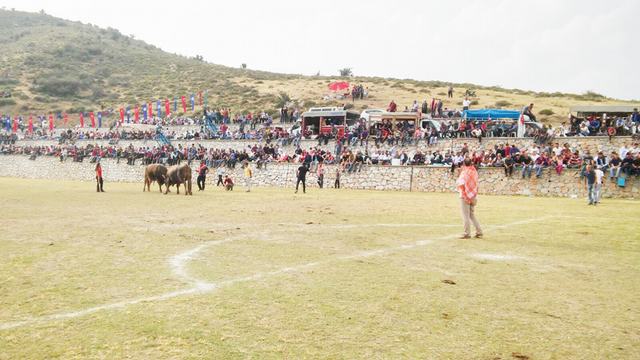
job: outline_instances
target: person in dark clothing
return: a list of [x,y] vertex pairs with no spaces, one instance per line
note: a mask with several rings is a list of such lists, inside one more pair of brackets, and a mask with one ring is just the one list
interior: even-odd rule
[[512,159],[510,155],[507,155],[503,161],[505,173],[505,176],[510,177],[512,176],[515,164],[514,165],[514,160]]
[[306,175],[309,169],[308,168],[304,162],[303,165],[300,166],[297,171],[297,178],[296,189],[295,194],[296,192],[297,194],[300,183],[302,183],[303,191],[303,193],[306,193]]
[[198,170],[197,184],[199,189],[198,191],[203,191],[205,190],[206,176],[208,169],[205,162],[203,161],[202,161]]
[[588,164],[584,170],[585,186],[585,190],[587,190],[588,196],[588,205],[597,205],[597,199],[595,195],[595,191],[596,175],[592,165]]

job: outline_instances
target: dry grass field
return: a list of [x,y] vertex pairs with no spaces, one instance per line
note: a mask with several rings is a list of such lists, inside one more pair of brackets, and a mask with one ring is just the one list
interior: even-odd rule
[[588,207],[583,199],[508,197],[480,197],[477,213],[485,231],[485,239],[462,240],[457,197],[452,194],[334,190],[310,190],[308,194],[293,194],[290,189],[258,188],[248,194],[240,188],[228,193],[212,187],[191,197],[141,192],[141,184],[105,184],[105,194],[96,194],[91,183],[0,178],[0,202],[4,227],[0,233],[0,359],[107,358],[165,359],[186,358],[231,359],[392,359],[396,358],[493,359],[637,359],[640,348],[640,269],[639,202],[606,199],[598,207]]

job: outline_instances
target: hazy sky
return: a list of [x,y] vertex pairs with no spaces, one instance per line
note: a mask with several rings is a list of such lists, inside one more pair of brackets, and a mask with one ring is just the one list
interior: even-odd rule
[[50,15],[118,29],[168,51],[190,56],[202,54],[208,62],[237,67],[244,62],[252,69],[289,73],[333,75],[342,67],[352,67],[355,75],[363,75],[473,83],[542,91],[583,92],[589,90],[624,99],[640,99],[640,72],[637,65],[640,58],[638,16],[640,9],[640,0],[595,1],[591,0],[451,0],[430,1],[378,0],[326,0],[322,1],[286,0],[279,1],[131,0],[0,0],[0,6],[29,11],[45,10]]

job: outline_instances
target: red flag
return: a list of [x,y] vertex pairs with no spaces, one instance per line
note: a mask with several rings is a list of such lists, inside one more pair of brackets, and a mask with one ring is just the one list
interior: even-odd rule
[[29,117],[28,126],[28,130],[29,134],[32,134],[33,132],[33,118],[31,114]]
[[83,129],[84,125],[84,115],[81,111],[80,116],[80,125]]
[[151,101],[148,106],[148,115],[151,120],[153,117],[153,107]]
[[135,123],[138,123],[139,121],[139,117],[140,113],[139,112],[139,108],[137,104],[136,103],[134,110],[134,119]]
[[186,111],[186,98],[187,97],[183,96],[181,98],[183,109],[183,113],[186,113],[187,109]]
[[170,104],[169,99],[165,99],[165,109],[166,115],[164,116],[168,117],[170,114],[171,113],[170,108]]
[[18,127],[18,116],[17,116],[14,118],[12,130],[13,133],[17,133]]
[[125,122],[124,121],[125,112],[124,114],[124,108],[120,108],[120,115],[121,123]]
[[90,112],[89,114],[91,121],[91,125],[94,129],[96,127],[95,120],[95,116],[93,112]]
[[64,113],[64,125],[67,125],[69,119],[68,118],[68,114],[66,113]]
[[49,130],[52,132],[54,129],[54,118],[52,114],[50,114],[49,117]]
[[199,105],[202,106],[203,102],[202,92],[201,91],[198,93],[199,97]]

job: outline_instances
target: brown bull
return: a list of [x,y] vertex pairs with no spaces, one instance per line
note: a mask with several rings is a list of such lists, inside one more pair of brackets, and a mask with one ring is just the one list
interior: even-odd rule
[[162,185],[166,184],[167,172],[167,168],[160,164],[152,164],[145,167],[144,180],[143,191],[150,191],[150,185],[156,180],[159,186],[160,192],[162,192]]
[[185,188],[185,195],[192,195],[192,169],[188,165],[184,164],[182,165],[177,165],[169,167],[167,171],[167,175],[165,183],[166,187],[165,195],[169,192],[169,188],[172,184],[177,186],[177,194],[179,194],[179,190],[180,184],[184,184]]

